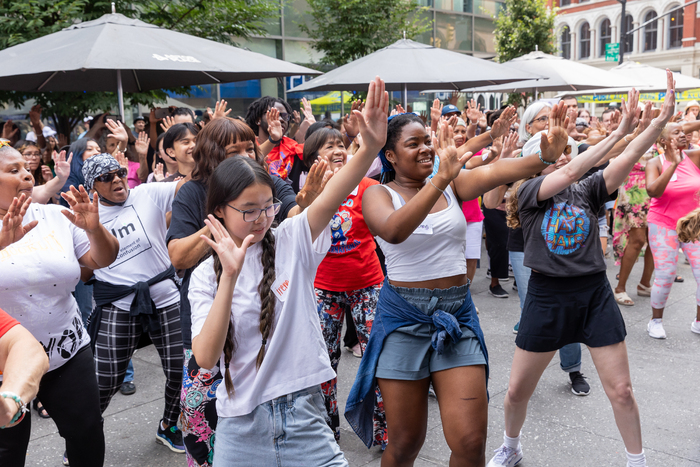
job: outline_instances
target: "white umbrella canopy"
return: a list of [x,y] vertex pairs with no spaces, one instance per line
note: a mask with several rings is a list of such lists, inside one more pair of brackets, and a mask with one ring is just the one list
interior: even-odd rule
[[123,116],[123,101],[122,90],[133,92],[164,88],[297,75],[316,75],[321,73],[314,70],[243,49],[162,28],[112,12],[93,21],[79,23],[52,34],[0,51],[0,90],[31,91],[119,91],[120,111]]
[[[647,85],[642,88],[645,91],[664,91],[667,89],[666,76],[666,70],[664,69],[642,64],[635,62],[624,62],[624,63],[610,70],[610,72],[630,79],[634,78],[644,82]],[[682,91],[700,88],[700,79],[674,72],[673,74],[676,82],[676,91]]]
[[602,88],[640,87],[644,86],[644,82],[633,77],[623,76],[588,65],[547,54],[539,51],[535,51],[504,63],[503,65],[546,77],[546,79],[539,79],[520,81],[498,86],[485,86],[462,89],[466,92],[525,92],[566,91],[571,92]]
[[401,39],[393,44],[352,62],[337,68],[292,89],[288,92],[310,91],[351,90],[360,91],[366,90],[368,83],[378,75],[384,80],[388,91],[418,91],[430,89],[458,90],[467,86],[507,83],[513,81],[541,77],[539,73],[532,73],[512,68],[508,68],[496,63],[405,39]]

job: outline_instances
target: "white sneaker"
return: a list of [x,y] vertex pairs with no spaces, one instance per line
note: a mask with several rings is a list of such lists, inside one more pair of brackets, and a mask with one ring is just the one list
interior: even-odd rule
[[519,442],[517,449],[510,448],[503,445],[495,451],[495,455],[487,465],[487,467],[512,467],[518,464],[523,458],[522,446]]
[[656,339],[666,339],[666,334],[662,323],[662,319],[651,319],[648,324],[647,328],[649,336]]
[[700,334],[700,321],[695,320],[691,325],[691,330],[693,333]]

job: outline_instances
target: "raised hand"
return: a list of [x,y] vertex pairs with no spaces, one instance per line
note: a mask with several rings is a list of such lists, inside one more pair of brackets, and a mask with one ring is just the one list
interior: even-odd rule
[[304,97],[303,97],[301,103],[302,101],[302,107],[301,109],[305,119],[310,121],[308,122],[310,123],[315,123],[316,121],[314,116],[312,107],[309,101]]
[[279,116],[279,111],[275,107],[271,107],[266,114],[266,119],[268,123],[268,127],[267,131],[270,137],[273,141],[277,141],[281,140],[283,136],[283,132],[281,122]]
[[628,92],[628,99],[627,103],[623,98],[621,105],[622,115],[616,127],[611,124],[612,132],[616,132],[620,135],[624,136],[632,132],[636,126],[639,120],[639,114],[641,110],[638,107],[639,92],[634,88]]
[[511,132],[508,136],[504,137],[503,146],[501,153],[500,159],[505,159],[513,157],[516,152],[518,148],[517,146],[519,139],[518,132]]
[[442,114],[442,110],[443,106],[439,99],[435,99],[431,108],[430,112],[431,118],[431,122],[435,122],[439,121]]
[[387,135],[387,117],[389,105],[389,100],[384,81],[377,77],[370,83],[365,105],[363,111],[354,110],[353,113],[357,118],[364,145],[370,147],[372,151],[378,152],[385,144]]
[[70,174],[71,168],[71,164],[73,153],[71,152],[67,160],[65,151],[61,151],[60,153],[53,156],[54,164],[54,169],[57,177],[64,183],[66,182]]
[[301,116],[299,112],[295,110],[293,110],[292,115],[292,120],[295,125],[299,125],[301,122]]
[[515,108],[511,105],[506,108],[501,114],[498,119],[494,122],[491,128],[491,136],[495,141],[495,139],[505,135],[510,131],[510,127],[514,124],[517,119],[517,113]]
[[117,121],[116,122],[110,119],[106,119],[105,125],[110,132],[107,136],[112,137],[125,144],[125,146],[128,142],[128,135],[127,131],[125,127],[121,122]]
[[227,101],[222,99],[217,101],[215,107],[212,117],[212,119],[221,118],[227,117],[232,110],[233,109],[227,109]]
[[682,157],[681,153],[678,149],[676,144],[674,140],[669,139],[669,143],[665,147],[665,151],[664,156],[666,160],[674,164],[678,165],[682,161]]
[[140,132],[139,135],[134,144],[137,154],[143,156],[147,156],[148,150],[150,143],[150,139],[145,132]]
[[406,113],[405,109],[403,108],[401,104],[397,104],[395,107],[397,114],[401,114]]
[[549,126],[547,135],[542,137],[540,145],[541,155],[542,159],[549,162],[556,162],[562,154],[568,142],[568,137],[567,128],[569,124],[569,119],[567,115],[567,109],[563,102],[559,101],[550,111],[549,116]]
[[352,103],[350,114],[345,115],[344,124],[345,131],[348,136],[348,138],[352,139],[358,136],[359,132],[359,125],[357,117],[352,113],[356,110],[361,112],[364,106],[363,102],[361,100],[357,100]]
[[12,120],[9,120],[4,124],[2,134],[2,138],[10,140],[19,132],[19,127],[16,127],[13,131],[12,126],[13,123]]
[[162,181],[165,177],[163,171],[163,163],[157,163],[154,169],[153,173],[154,175],[154,179],[158,182]]
[[449,100],[449,104],[454,105],[456,106],[459,99],[463,94],[459,92],[453,92]]
[[652,122],[652,125],[663,127],[670,119],[673,114],[675,107],[675,83],[672,72],[666,68],[667,80],[667,89],[663,105],[662,106],[661,111],[655,122]]
[[175,124],[174,117],[170,116],[166,116],[163,120],[160,125],[164,132],[168,132],[166,131]]
[[471,123],[477,123],[483,114],[480,110],[480,104],[473,99],[471,99],[467,104],[466,116]]
[[23,218],[32,200],[31,196],[28,199],[24,193],[18,198],[15,197],[10,205],[6,214],[3,218],[2,228],[0,230],[0,250],[1,250],[14,243],[19,241],[38,224],[37,219],[23,226],[22,224]]
[[42,178],[45,182],[47,182],[53,179],[53,174],[49,166],[41,164],[41,168]]
[[57,136],[58,143],[58,147],[61,148],[69,144],[69,141],[67,136],[59,133]]
[[296,202],[302,209],[306,209],[322,192],[326,184],[334,172],[328,170],[328,162],[325,160],[317,160],[312,165],[307,175],[304,185],[297,195],[296,198]]
[[440,177],[449,183],[458,176],[460,172],[466,163],[472,156],[472,152],[466,152],[462,157],[458,157],[457,148],[454,141],[453,134],[453,128],[445,122],[440,125],[439,140],[433,133],[433,145],[439,158],[440,162],[439,168],[436,177]]
[[636,129],[634,133],[634,137],[638,135],[648,128],[651,123],[653,115],[652,106],[652,102],[646,102],[642,111],[642,114]]
[[62,212],[68,219],[72,223],[77,227],[82,229],[89,233],[98,229],[101,225],[99,219],[99,211],[98,200],[99,196],[96,191],[91,202],[88,194],[83,185],[80,185],[79,190],[72,186],[70,188],[70,193],[66,192],[61,194],[62,198],[67,201],[72,211],[63,209]]
[[128,171],[128,160],[123,151],[122,151],[117,148],[112,155],[117,161],[121,167],[126,168]]
[[40,105],[36,104],[36,105],[32,106],[30,110],[28,115],[31,123],[34,125],[39,124],[41,120],[41,116],[42,108]]
[[221,263],[222,269],[222,278],[230,279],[237,278],[244,264],[246,251],[254,238],[253,234],[248,235],[242,242],[240,248],[230,236],[227,230],[211,213],[204,221],[208,227],[213,239],[205,235],[200,236],[217,254]]

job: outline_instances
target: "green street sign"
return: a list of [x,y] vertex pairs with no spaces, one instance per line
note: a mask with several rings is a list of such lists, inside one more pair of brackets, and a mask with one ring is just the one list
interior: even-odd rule
[[608,43],[605,47],[605,61],[619,61],[620,43]]

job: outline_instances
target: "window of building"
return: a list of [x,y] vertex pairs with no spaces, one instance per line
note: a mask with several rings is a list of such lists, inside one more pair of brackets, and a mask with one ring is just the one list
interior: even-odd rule
[[678,48],[682,46],[683,30],[683,8],[680,8],[671,13],[669,17],[669,37],[668,48]]
[[610,20],[606,19],[600,23],[599,56],[605,56],[606,50],[606,45],[611,43],[611,36],[612,36]]
[[433,5],[435,9],[446,10],[461,12],[471,13],[473,11],[472,0],[434,0]]
[[571,0],[560,0],[560,6],[562,7],[571,5]]
[[644,27],[644,51],[655,51],[657,47],[658,25],[658,21],[654,19],[658,16],[655,11],[650,11],[645,15],[644,19],[644,23],[647,23],[648,21],[655,20]]
[[489,19],[474,17],[474,51],[480,52],[491,53],[495,54],[495,41],[493,21]]
[[591,47],[591,35],[589,23],[586,22],[581,26],[579,34],[580,38],[579,45],[580,45],[579,50],[579,59],[585,59],[590,57]]
[[571,59],[571,34],[570,30],[568,26],[564,26],[562,30],[560,38],[561,46],[561,56],[566,59]]
[[[625,53],[633,53],[634,38],[634,34],[627,34],[625,38],[621,38],[620,42],[621,42],[624,52]],[[632,15],[626,15],[625,22],[625,31],[628,32],[634,29],[633,20]]]
[[435,32],[435,46],[444,49],[460,51],[472,51],[472,16],[440,13],[436,13]]

